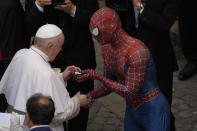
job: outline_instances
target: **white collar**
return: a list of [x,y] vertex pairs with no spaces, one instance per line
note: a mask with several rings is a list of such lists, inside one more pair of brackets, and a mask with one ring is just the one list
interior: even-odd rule
[[44,60],[48,62],[49,61],[49,57],[43,52],[37,48],[32,45],[30,48],[35,52],[39,54]]
[[47,125],[40,125],[36,126],[32,126],[30,129],[31,130],[35,128],[44,127],[50,127]]

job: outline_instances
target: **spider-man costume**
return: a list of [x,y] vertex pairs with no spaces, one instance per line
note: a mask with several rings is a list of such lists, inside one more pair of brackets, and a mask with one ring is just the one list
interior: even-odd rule
[[154,63],[150,53],[148,49],[141,41],[134,38],[128,35],[121,27],[121,23],[119,18],[115,11],[111,9],[107,8],[102,8],[95,12],[91,19],[90,24],[90,30],[92,33],[94,38],[101,44],[102,54],[104,61],[104,76],[98,73],[93,70],[86,70],[82,71],[83,74],[74,78],[80,81],[91,79],[96,79],[100,81],[101,85],[96,88],[87,95],[93,99],[99,98],[112,92],[115,92],[120,95],[126,99],[125,126],[125,131],[170,131],[170,108],[168,103],[166,99],[160,91],[157,83],[156,77],[156,73]]

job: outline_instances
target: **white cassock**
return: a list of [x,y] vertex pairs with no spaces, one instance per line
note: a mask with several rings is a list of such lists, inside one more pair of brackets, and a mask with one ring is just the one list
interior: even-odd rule
[[29,49],[23,49],[18,51],[11,62],[3,76],[0,83],[0,93],[4,93],[9,104],[11,106],[18,111],[26,112],[26,103],[29,97],[36,93],[41,93],[44,95],[51,96],[55,104],[55,117],[51,125],[54,131],[63,131],[63,121],[67,120],[72,118],[78,114],[80,109],[80,105],[79,100],[75,97],[70,98],[66,88],[66,84],[63,79],[61,75],[58,74],[53,70],[48,62],[48,57],[42,52],[33,46]]

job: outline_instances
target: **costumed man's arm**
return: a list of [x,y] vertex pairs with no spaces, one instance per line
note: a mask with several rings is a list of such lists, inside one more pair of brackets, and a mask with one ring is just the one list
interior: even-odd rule
[[[143,26],[148,26],[153,29],[159,32],[164,32],[169,31],[172,25],[176,19],[177,15],[178,17],[179,5],[179,0],[166,0],[165,3],[161,3],[157,5],[156,5],[156,0],[155,3],[150,3],[152,2],[147,0],[143,3],[141,1],[143,0],[132,0],[133,3],[138,3],[135,1],[139,1],[143,6],[143,10],[140,15],[139,20],[140,24],[145,25]],[[157,11],[154,10],[150,7],[154,4],[155,4],[155,6],[159,6],[158,7]],[[139,5],[141,4],[136,4]],[[135,7],[135,4],[134,5]],[[159,11],[160,10],[162,11]]]
[[148,49],[144,48],[146,49],[143,49],[136,51],[133,53],[133,51],[131,51],[130,55],[127,56],[127,60],[128,68],[125,78],[125,83],[123,84],[116,81],[113,81],[107,78],[100,74],[99,74],[93,70],[86,70],[82,71],[83,75],[79,76],[76,80],[81,81],[82,79],[82,81],[90,79],[96,79],[100,81],[104,86],[102,86],[109,89],[113,92],[115,92],[121,96],[125,98],[130,99],[136,96],[137,92],[139,91],[143,84],[145,75],[147,70],[147,66],[150,58],[150,55]]
[[[110,89],[105,87],[105,84],[104,86],[101,82],[96,88],[93,88],[95,89],[87,94],[88,98],[91,98],[91,100],[97,99],[101,97],[103,97],[111,93],[111,90]],[[109,79],[115,81],[116,81],[116,78],[108,71],[106,71],[108,70],[104,68],[104,76]]]

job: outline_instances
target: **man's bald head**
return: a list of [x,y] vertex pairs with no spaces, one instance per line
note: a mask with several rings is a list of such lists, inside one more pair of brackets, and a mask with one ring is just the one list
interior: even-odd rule
[[50,97],[42,95],[43,94],[35,94],[29,98],[26,105],[26,108],[29,119],[31,120],[34,125],[46,125],[50,124],[54,116],[55,110],[55,106],[53,101]]

